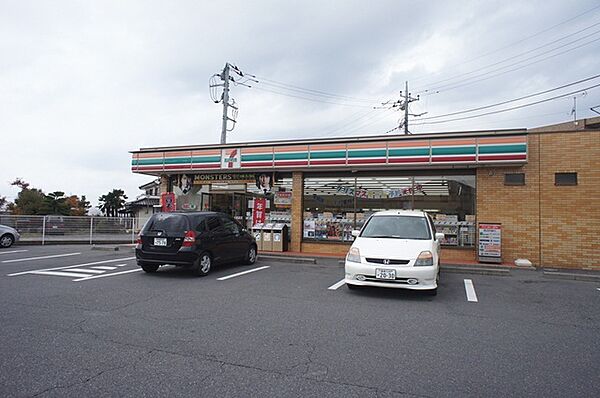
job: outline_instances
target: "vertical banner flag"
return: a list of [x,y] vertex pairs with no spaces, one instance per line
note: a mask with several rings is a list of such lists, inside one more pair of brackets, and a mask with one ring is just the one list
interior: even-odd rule
[[163,212],[171,212],[176,210],[176,203],[175,194],[172,192],[168,192],[166,193],[162,193],[161,197],[162,211]]
[[260,224],[265,222],[265,214],[266,202],[266,198],[254,198],[253,217],[253,223],[252,225]]

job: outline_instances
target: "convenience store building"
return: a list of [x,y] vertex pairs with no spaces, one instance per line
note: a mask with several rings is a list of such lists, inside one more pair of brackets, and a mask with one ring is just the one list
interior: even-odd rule
[[446,263],[478,262],[480,240],[488,239],[490,228],[501,228],[501,246],[501,260],[509,264],[518,258],[529,259],[535,266],[575,268],[600,267],[600,246],[598,236],[600,229],[600,117],[534,129],[458,132],[395,136],[374,136],[151,148],[144,148],[132,152],[132,172],[160,177],[162,204],[170,210],[192,211],[205,210],[220,211],[230,214],[250,229],[257,223],[285,223],[289,229],[289,250],[295,252],[345,255],[352,241],[351,230],[360,228],[372,212],[393,209],[420,209],[428,211],[434,219],[437,231],[446,233],[441,260]]

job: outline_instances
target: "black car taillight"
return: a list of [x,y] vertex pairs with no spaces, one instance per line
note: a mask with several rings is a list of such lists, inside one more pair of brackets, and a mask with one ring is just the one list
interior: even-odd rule
[[194,231],[192,230],[185,232],[185,235],[182,246],[185,247],[192,247],[194,244],[196,240],[196,235]]

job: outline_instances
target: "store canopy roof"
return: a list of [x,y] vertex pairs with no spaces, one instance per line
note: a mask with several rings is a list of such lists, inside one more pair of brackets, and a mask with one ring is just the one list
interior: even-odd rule
[[464,168],[495,164],[522,164],[527,162],[527,133],[525,129],[493,131],[427,134],[394,136],[378,136],[244,143],[235,143],[220,145],[205,145],[178,147],[145,148],[132,152],[132,172],[153,175],[198,172],[221,172],[287,170],[315,170],[431,168]]

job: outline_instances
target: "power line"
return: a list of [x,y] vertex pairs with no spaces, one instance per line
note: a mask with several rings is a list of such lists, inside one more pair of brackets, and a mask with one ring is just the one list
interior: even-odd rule
[[[569,37],[579,34],[596,26],[600,25],[600,21],[585,28],[535,48],[518,54],[513,56],[491,64],[482,67],[468,72],[463,73],[431,83],[433,85],[456,79],[460,77],[469,75],[489,68],[523,56],[561,41]],[[515,63],[504,67],[509,67],[528,60],[545,54],[569,45],[586,38],[592,36],[600,31],[595,31],[595,32],[566,44],[557,47],[544,53],[539,54],[533,57],[519,61]],[[417,91],[420,93],[436,90],[437,89],[428,89]],[[457,84],[456,83],[448,83],[448,85]],[[491,73],[492,71],[485,73]],[[444,85],[438,88],[446,86]],[[467,78],[466,80],[471,78]]]
[[335,105],[354,107],[365,108],[372,108],[372,106],[364,105],[352,104],[336,102],[328,101],[296,95],[273,90],[261,87],[251,86],[251,88],[268,92],[279,95],[296,98],[314,102],[325,103]]
[[376,112],[378,109],[374,108],[373,109],[363,112],[357,117],[353,118],[350,120],[340,125],[336,128],[335,129],[326,131],[323,135],[326,136],[330,135],[346,127],[354,124],[360,120]]
[[[372,103],[376,103],[379,101],[372,99],[367,99],[361,98],[330,93],[318,90],[310,89],[266,78],[254,75],[250,75],[259,81],[257,83],[269,84],[272,86],[281,86],[280,88],[297,91],[300,90],[309,93],[314,93],[310,95],[318,95],[337,98],[342,99],[355,101]],[[285,87],[290,87],[289,89]]]
[[[454,85],[450,84],[445,86],[451,86],[442,91],[447,91],[466,86],[471,85],[483,81],[488,80],[501,75],[522,69],[539,63],[549,59],[578,49],[594,43],[600,40],[600,37],[572,48],[549,56],[527,64],[523,65],[504,71],[485,77],[471,81],[467,81],[479,76],[476,76],[471,78],[463,80],[466,82],[459,84],[453,83]],[[524,61],[522,61],[515,63],[495,70],[500,70],[517,64]],[[494,71],[490,71],[481,75],[480,76],[484,76]],[[430,95],[434,93],[424,94],[425,95]]]
[[[503,50],[526,41],[532,38],[536,37],[553,29],[560,26],[579,18],[596,10],[600,8],[600,4],[586,11],[564,21],[557,24],[551,26],[534,34],[521,39],[504,46],[470,59],[454,65],[449,66],[448,69],[463,65],[499,52]],[[413,81],[420,80],[428,76],[435,74],[437,72],[432,72],[412,79]]]
[[[349,129],[345,130],[340,134],[336,134],[332,136],[338,136],[342,134],[346,134],[354,132],[358,130],[363,129],[376,123],[382,121],[385,117],[389,116],[392,109],[388,108],[384,110],[384,112],[380,114],[374,115],[364,120],[361,124]],[[369,123],[364,123],[367,122]]]
[[506,104],[519,101],[541,95],[545,94],[579,84],[588,81],[596,79],[600,77],[600,74],[593,76],[560,86],[524,96],[509,100],[504,101],[497,103],[470,109],[449,113],[421,118],[420,120],[428,120],[451,116],[466,113],[487,109]]
[[564,94],[542,100],[537,101],[530,103],[499,110],[476,115],[460,117],[460,118],[449,119],[445,120],[420,123],[414,125],[426,125],[446,123],[448,122],[464,120],[486,116],[510,111],[532,106],[535,105],[562,98],[585,91],[600,87],[600,83],[595,85],[591,86],[574,91]]

